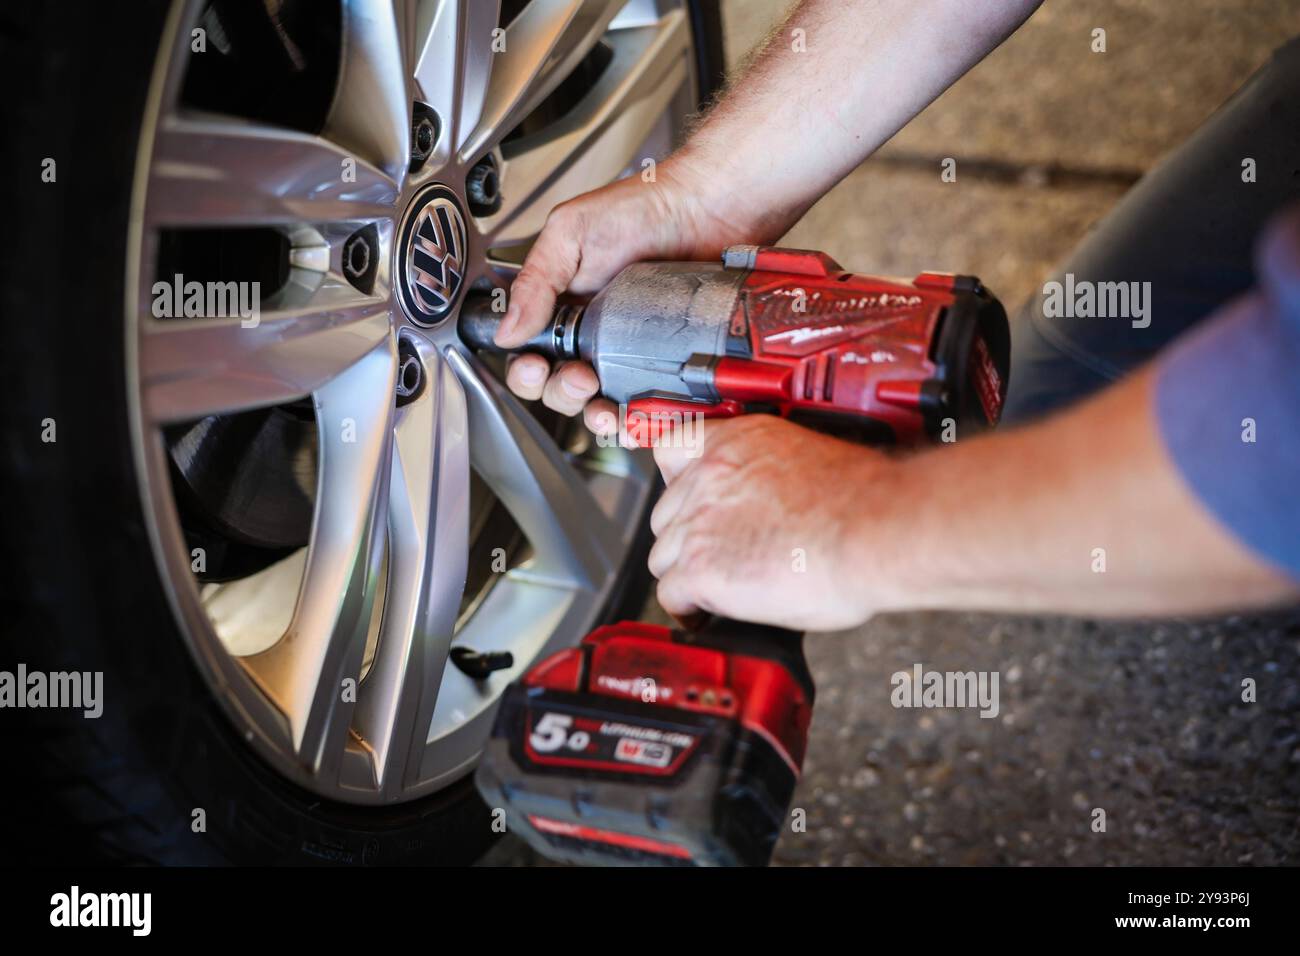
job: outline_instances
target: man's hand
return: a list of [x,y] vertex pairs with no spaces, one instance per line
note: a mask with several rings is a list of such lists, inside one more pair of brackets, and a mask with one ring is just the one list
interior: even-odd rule
[[657,539],[649,557],[649,569],[659,579],[658,598],[665,611],[682,617],[700,609],[729,617],[805,630],[828,630],[858,625],[874,610],[890,601],[885,578],[863,562],[869,552],[873,564],[885,560],[890,550],[886,542],[869,551],[858,540],[867,515],[889,508],[895,462],[879,452],[803,429],[775,416],[755,414],[728,421],[705,423],[702,442],[697,430],[692,447],[674,447],[671,435],[654,453],[668,486],[650,517]]
[[[773,33],[682,148],[657,165],[654,183],[635,175],[555,207],[512,286],[498,346],[519,346],[546,326],[559,293],[594,294],[630,262],[647,259],[712,260],[730,244],[776,242],[819,197],[1020,24],[1041,0],[921,0],[884,6],[875,0],[805,0],[791,10],[787,25]],[[536,355],[520,355],[511,363],[506,384],[523,399],[538,399],[566,415],[578,414],[598,388],[596,376],[588,365],[571,361],[550,375],[546,362]],[[608,402],[593,402],[585,420],[598,433],[616,419]],[[835,77],[835,95],[829,95],[827,77]]]
[[[1153,408],[1153,371],[1148,367],[1073,408],[1033,424],[899,456],[825,437],[763,414],[712,424],[692,447],[659,447],[655,453],[668,485],[650,520],[658,539],[650,555],[649,568],[660,580],[658,598],[668,612],[682,616],[698,609],[750,621],[814,630],[852,626],[879,611],[953,609],[1117,616],[1195,614],[1294,602],[1297,585],[1234,538],[1193,496],[1165,452]],[[1250,307],[1248,300],[1224,311]]]
[[[654,182],[645,182],[638,176],[629,177],[559,205],[552,212],[512,286],[506,316],[496,336],[497,344],[507,347],[523,344],[550,321],[558,294],[567,291],[579,295],[593,295],[629,263],[644,259],[716,259],[725,245],[750,241],[753,235],[739,215],[713,213],[708,198],[713,192],[691,172],[690,161],[681,156],[658,165]],[[617,420],[612,404],[602,399],[587,404],[599,386],[592,367],[582,362],[566,362],[551,375],[546,359],[534,354],[520,354],[510,363],[506,384],[521,398],[537,400],[570,417],[586,408],[585,422],[595,432],[605,431],[604,422]]]

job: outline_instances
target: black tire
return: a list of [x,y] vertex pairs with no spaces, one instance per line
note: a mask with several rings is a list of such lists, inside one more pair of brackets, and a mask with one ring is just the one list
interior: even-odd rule
[[[98,720],[67,710],[0,709],[6,770],[0,792],[0,862],[74,864],[106,862],[347,864],[464,863],[478,857],[493,839],[489,815],[467,779],[425,800],[386,809],[329,803],[288,783],[260,761],[238,737],[192,663],[159,582],[145,529],[127,419],[123,317],[126,232],[140,121],[164,18],[167,0],[138,0],[128,5],[89,2],[9,4],[0,13],[0,59],[6,71],[4,171],[14,223],[0,266],[3,335],[4,535],[6,566],[0,670],[102,671],[104,708]],[[638,612],[647,586],[643,549],[628,563],[612,615]],[[41,182],[42,161],[56,159],[56,182]],[[46,419],[55,421],[55,442],[41,440]],[[196,809],[206,816],[206,833],[193,832]]]
[[701,107],[708,106],[725,85],[726,71],[720,0],[690,0],[688,6],[694,47],[698,95]]

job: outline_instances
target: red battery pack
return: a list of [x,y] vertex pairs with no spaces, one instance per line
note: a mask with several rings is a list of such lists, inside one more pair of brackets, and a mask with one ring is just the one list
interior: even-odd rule
[[764,865],[785,822],[802,764],[815,691],[802,653],[802,636],[773,628],[719,621],[702,631],[688,633],[640,623],[622,623],[599,628],[579,644],[543,660],[506,691],[475,780],[489,807],[505,809],[507,827],[548,858],[574,863],[602,865]]

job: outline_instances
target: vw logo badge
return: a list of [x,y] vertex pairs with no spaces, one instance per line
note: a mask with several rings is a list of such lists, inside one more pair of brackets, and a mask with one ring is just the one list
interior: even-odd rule
[[467,254],[467,229],[454,194],[444,186],[433,186],[417,199],[404,227],[400,247],[405,259],[400,277],[400,288],[404,306],[412,319],[423,324],[435,324],[450,312],[461,288]]

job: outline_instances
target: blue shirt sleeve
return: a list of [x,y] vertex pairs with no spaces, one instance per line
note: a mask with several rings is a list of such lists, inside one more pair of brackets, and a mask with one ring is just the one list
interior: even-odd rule
[[1156,388],[1156,412],[1163,441],[1179,472],[1203,505],[1249,549],[1300,582],[1300,212],[1281,217],[1265,234],[1256,252],[1257,290],[1230,304],[1172,345],[1158,362]]

